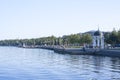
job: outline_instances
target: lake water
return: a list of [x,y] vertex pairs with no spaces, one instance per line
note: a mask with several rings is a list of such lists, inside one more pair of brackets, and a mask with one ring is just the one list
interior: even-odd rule
[[85,55],[72,55],[64,54],[66,55],[56,53],[50,50],[38,49],[30,49],[11,47],[0,47],[0,80],[120,80],[120,58],[112,57],[114,58],[108,57],[89,56]]

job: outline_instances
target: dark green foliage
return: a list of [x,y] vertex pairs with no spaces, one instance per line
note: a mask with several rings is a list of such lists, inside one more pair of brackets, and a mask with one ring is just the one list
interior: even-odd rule
[[106,43],[110,44],[111,43],[110,36],[111,33],[108,32],[104,34],[105,40]]
[[120,45],[120,29],[118,32],[118,42]]
[[120,30],[118,31],[115,30],[115,28],[112,32],[108,33],[106,33],[104,34],[105,38],[105,42],[108,44],[112,44],[113,48],[115,45],[116,44],[120,44]]
[[92,42],[92,38],[90,34],[83,34],[80,40],[80,43],[84,43],[89,44]]
[[78,34],[74,34],[70,35],[68,39],[71,44],[79,43],[80,41],[80,35]]

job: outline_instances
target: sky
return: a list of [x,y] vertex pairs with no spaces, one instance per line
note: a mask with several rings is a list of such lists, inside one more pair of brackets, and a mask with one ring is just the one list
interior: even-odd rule
[[88,31],[93,30],[98,30],[98,26],[101,31],[112,31],[114,27],[117,31],[118,30],[120,29],[120,0],[0,0],[0,40],[9,39],[16,39],[33,38],[44,37],[53,35],[58,37],[59,36],[70,34],[79,33]]

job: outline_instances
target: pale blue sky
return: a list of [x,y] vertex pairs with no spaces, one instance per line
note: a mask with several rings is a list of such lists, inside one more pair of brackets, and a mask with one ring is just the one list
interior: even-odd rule
[[0,39],[13,39],[20,38],[33,38],[47,36],[53,35],[57,36],[61,36],[65,34],[69,34],[83,32],[91,30],[97,30],[99,25],[100,30],[107,31],[112,31],[113,28],[119,29],[120,27],[120,0],[0,0]]

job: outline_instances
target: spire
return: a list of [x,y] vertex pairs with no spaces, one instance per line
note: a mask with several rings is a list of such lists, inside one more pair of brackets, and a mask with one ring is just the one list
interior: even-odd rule
[[99,31],[99,26],[98,24],[98,29],[94,34],[94,36],[100,36],[101,34],[100,29]]
[[99,28],[99,23],[98,26],[98,31],[100,31]]

